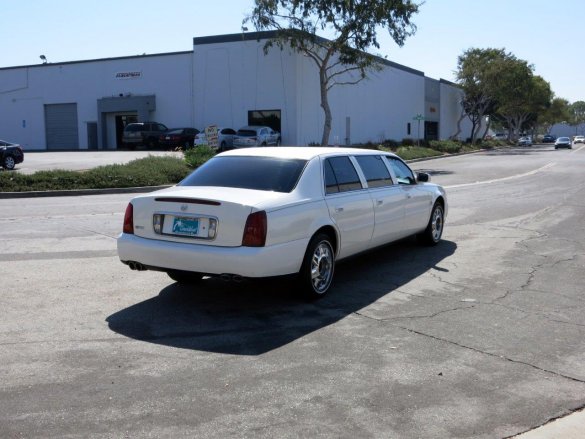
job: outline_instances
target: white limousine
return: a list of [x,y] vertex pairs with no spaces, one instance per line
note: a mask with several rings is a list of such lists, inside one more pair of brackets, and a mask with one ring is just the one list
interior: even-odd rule
[[220,276],[225,279],[258,278],[298,274],[300,289],[310,298],[319,298],[327,293],[332,284],[336,261],[411,235],[417,235],[425,244],[434,245],[440,241],[447,212],[447,195],[441,186],[429,183],[429,174],[415,173],[396,155],[376,150],[316,147],[263,147],[228,151],[216,156],[194,171],[176,186],[133,198],[126,209],[122,233],[117,241],[120,260],[134,270],[162,270],[177,282],[194,283],[206,276]]

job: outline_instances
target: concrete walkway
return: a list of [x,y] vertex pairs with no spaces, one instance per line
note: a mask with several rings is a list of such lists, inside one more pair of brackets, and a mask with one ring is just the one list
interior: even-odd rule
[[536,429],[530,431],[513,437],[519,439],[583,439],[585,436],[585,409],[570,415],[556,420]]

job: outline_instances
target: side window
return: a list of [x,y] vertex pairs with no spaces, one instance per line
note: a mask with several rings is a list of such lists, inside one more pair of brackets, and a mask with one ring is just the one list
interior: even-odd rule
[[397,159],[389,157],[388,159],[396,176],[397,180],[399,184],[415,184],[416,180],[413,173],[408,166],[401,161]]
[[326,160],[324,166],[325,184],[326,194],[337,193],[339,192],[339,187],[334,173],[329,160]]
[[381,156],[355,156],[355,157],[365,176],[369,187],[372,188],[389,186],[394,185],[390,174]]
[[230,128],[224,130],[224,134],[231,135],[235,135],[236,133],[236,131],[232,129],[228,129]]
[[[361,181],[349,157],[343,156],[345,157],[335,157],[327,159],[325,165],[326,193],[344,192],[358,190],[362,189]],[[335,182],[336,188],[334,188],[334,180]]]
[[161,124],[157,124],[157,130],[162,131],[166,131],[167,129],[167,127]]

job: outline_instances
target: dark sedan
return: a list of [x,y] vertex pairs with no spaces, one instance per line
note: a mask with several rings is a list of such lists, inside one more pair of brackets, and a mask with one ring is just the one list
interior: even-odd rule
[[13,170],[16,164],[22,163],[24,160],[24,154],[20,145],[0,140],[0,165],[7,170]]
[[556,139],[555,144],[555,149],[561,148],[565,148],[572,149],[572,142],[570,138],[568,137],[560,137]]
[[192,148],[195,137],[200,131],[194,128],[172,128],[163,134],[159,136],[159,145],[165,147],[181,147],[185,149]]
[[552,135],[548,134],[546,135],[544,135],[542,141],[544,143],[553,143],[556,141],[556,137]]

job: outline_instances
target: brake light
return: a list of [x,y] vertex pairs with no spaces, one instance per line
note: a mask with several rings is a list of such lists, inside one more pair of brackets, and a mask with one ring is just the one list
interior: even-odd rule
[[242,246],[253,247],[263,247],[265,244],[267,232],[267,217],[265,211],[258,211],[250,214],[247,219],[244,230],[242,242]]
[[126,209],[124,218],[123,229],[123,233],[132,234],[134,234],[133,217],[133,206],[130,202]]

